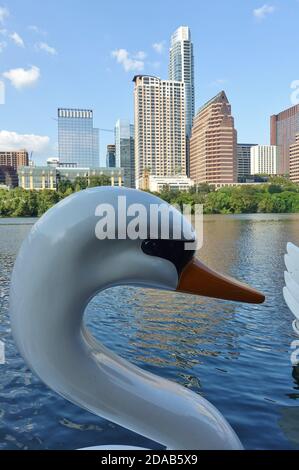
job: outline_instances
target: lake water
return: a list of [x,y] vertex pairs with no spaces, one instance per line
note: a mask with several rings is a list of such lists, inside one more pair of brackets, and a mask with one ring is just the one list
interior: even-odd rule
[[[266,294],[266,303],[255,306],[134,288],[115,288],[94,298],[87,308],[87,323],[94,334],[115,351],[127,359],[152,372],[178,382],[211,401],[227,418],[239,436],[244,446],[249,449],[299,449],[299,368],[293,368],[290,363],[291,343],[296,338],[291,327],[292,315],[287,308],[282,297],[285,246],[289,240],[299,245],[299,215],[255,215],[234,216],[205,216],[204,221],[204,245],[197,255],[213,268],[245,281]],[[147,440],[70,404],[43,385],[26,367],[15,346],[11,336],[8,307],[9,280],[19,246],[31,227],[32,219],[0,219],[0,339],[6,343],[6,364],[0,366],[0,449],[73,449],[92,445],[117,444],[152,445]]]

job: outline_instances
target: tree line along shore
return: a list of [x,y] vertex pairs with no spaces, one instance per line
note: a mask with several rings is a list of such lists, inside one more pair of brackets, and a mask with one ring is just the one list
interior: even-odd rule
[[[184,192],[175,190],[165,187],[161,193],[157,194],[160,198],[171,204],[182,206],[189,203],[193,208],[195,204],[202,204],[204,214],[231,214],[254,213],[299,213],[299,186],[282,177],[273,177],[265,184],[230,186],[216,190],[213,186],[205,184],[195,186]],[[9,190],[0,189],[0,217],[39,217],[56,203],[73,193],[89,187],[110,185],[109,177],[103,176],[88,179],[78,178],[73,182],[66,180],[59,182],[57,191],[49,190],[36,191],[17,188]]]

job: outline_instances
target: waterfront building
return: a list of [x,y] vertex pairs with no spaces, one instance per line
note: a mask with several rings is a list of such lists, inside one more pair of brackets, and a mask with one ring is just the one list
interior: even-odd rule
[[134,95],[135,121],[135,160],[136,186],[139,187],[139,182],[147,171],[152,175],[161,177],[174,176],[179,174],[186,175],[186,142],[185,119],[185,91],[184,83],[179,81],[162,80],[158,77],[141,75],[136,75],[133,80],[135,82]]
[[55,157],[51,157],[47,159],[47,164],[48,166],[57,167],[59,166],[59,158]]
[[267,145],[258,145],[251,147],[251,175],[261,174],[272,175],[276,175],[278,170],[279,154],[279,150],[277,146]]
[[16,151],[0,151],[0,165],[5,166],[9,166],[13,167],[16,171],[20,166],[28,165],[29,163],[29,156],[27,150],[23,149]]
[[107,147],[106,161],[106,165],[108,168],[115,167],[116,165],[116,148],[115,144],[108,144]]
[[206,183],[215,185],[233,183],[237,181],[237,133],[234,127],[234,119],[231,113],[231,106],[224,91],[221,91],[199,109],[195,117],[192,132],[190,143],[190,176],[195,184]]
[[18,177],[16,169],[12,166],[8,165],[0,165],[0,186],[5,186],[10,189],[18,186]]
[[93,127],[93,111],[89,109],[72,109],[58,108],[58,146],[59,160],[64,163],[79,167],[99,167],[99,129]]
[[191,32],[189,26],[181,26],[172,34],[171,38],[169,58],[169,80],[178,81],[183,81],[185,88],[185,113],[186,135],[187,154],[186,156],[187,174],[189,174],[189,144],[195,110],[195,97],[194,74],[194,65],[193,44],[191,40]]
[[23,166],[18,169],[19,186],[24,189],[33,190],[42,190],[47,189],[52,190],[56,190],[56,168],[49,166]]
[[251,173],[251,151],[250,153],[251,147],[258,144],[246,144],[240,143],[238,144],[237,145],[237,166],[238,170],[237,173],[237,177],[239,182],[243,182]]
[[154,192],[160,192],[167,187],[170,190],[188,191],[194,184],[191,179],[184,175],[171,176],[165,177],[155,176],[148,174],[143,177],[140,182],[140,189],[147,190]]
[[135,188],[135,158],[134,135],[134,125],[130,124],[130,121],[125,119],[118,119],[115,126],[115,154],[116,166],[124,169],[124,187]]
[[295,143],[290,146],[290,180],[295,183],[299,184],[299,132],[296,136],[296,138]]
[[60,167],[62,166],[55,167],[49,165],[45,166],[23,167],[18,168],[19,186],[24,189],[35,190],[42,190],[47,189],[56,191],[59,181],[65,180],[73,182],[78,178],[91,178],[91,177],[104,175],[110,177],[111,186],[123,186],[124,171],[120,168],[110,168],[112,169],[97,167],[98,168]]
[[279,151],[278,174],[284,175],[288,175],[290,170],[290,146],[294,144],[296,140],[296,134],[299,133],[299,103],[283,111],[276,115],[271,116],[270,121],[270,131],[271,135],[270,140],[270,145],[275,145],[279,147]]

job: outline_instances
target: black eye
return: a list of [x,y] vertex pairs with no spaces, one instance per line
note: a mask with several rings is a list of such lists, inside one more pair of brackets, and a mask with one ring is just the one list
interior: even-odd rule
[[194,256],[195,251],[191,250],[185,250],[185,243],[189,242],[186,240],[165,240],[159,239],[153,240],[149,239],[143,241],[141,247],[143,252],[148,255],[162,258],[168,260],[174,264],[176,268],[179,276],[184,268]]
[[146,254],[153,255],[159,253],[159,245],[157,241],[158,240],[145,240],[142,245],[142,249]]

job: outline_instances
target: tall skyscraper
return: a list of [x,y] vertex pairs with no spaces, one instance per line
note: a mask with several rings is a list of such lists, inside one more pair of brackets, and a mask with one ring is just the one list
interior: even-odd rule
[[270,121],[270,131],[271,135],[270,142],[271,145],[277,145],[279,148],[279,159],[278,174],[289,174],[290,166],[290,145],[294,144],[296,140],[296,134],[299,133],[299,104],[298,104],[283,111],[276,115],[271,116]]
[[185,88],[183,82],[165,80],[152,76],[136,75],[133,80],[135,82],[134,95],[135,121],[135,165],[136,181],[137,187],[140,187],[141,181],[144,177],[146,172],[154,176],[173,176],[179,174],[186,175],[186,143],[185,120]]
[[107,168],[111,168],[116,167],[116,148],[115,144],[109,144],[107,145],[106,164]]
[[279,157],[279,147],[272,145],[256,145],[251,148],[251,174],[254,175],[258,174],[275,175],[277,174],[278,165]]
[[183,81],[185,86],[185,111],[186,133],[186,166],[187,174],[189,174],[189,143],[191,135],[193,120],[195,113],[195,98],[194,75],[194,65],[193,44],[191,40],[191,32],[188,26],[180,26],[173,34],[171,37],[170,51],[169,72],[169,80]]
[[299,132],[296,136],[296,140],[295,143],[290,146],[290,178],[293,182],[298,184],[299,182]]
[[115,146],[116,166],[124,169],[124,187],[135,188],[135,159],[134,136],[134,125],[130,124],[129,120],[120,119],[116,122],[115,129]]
[[189,27],[185,26],[180,26],[173,34],[171,37],[170,58],[169,67],[169,80],[183,81],[185,85],[185,104],[186,135],[190,137],[192,127],[192,123],[195,112],[195,99],[194,76],[194,67],[193,44],[191,41],[191,33]]
[[190,143],[190,177],[195,183],[224,184],[232,183],[237,181],[237,133],[234,127],[234,119],[231,114],[231,106],[224,91],[223,90],[199,109],[194,121]]
[[22,150],[14,151],[0,151],[0,165],[5,166],[10,166],[14,168],[16,170],[21,166],[27,166],[29,163],[29,158],[27,150],[23,149]]
[[66,164],[84,168],[99,167],[99,130],[93,127],[93,111],[86,109],[72,109],[58,108],[58,147],[60,164]]
[[250,153],[251,147],[252,147],[257,144],[246,144],[239,143],[241,144],[237,144],[237,162],[238,172],[237,177],[238,175],[238,181],[241,182],[247,177],[251,174],[251,151]]

